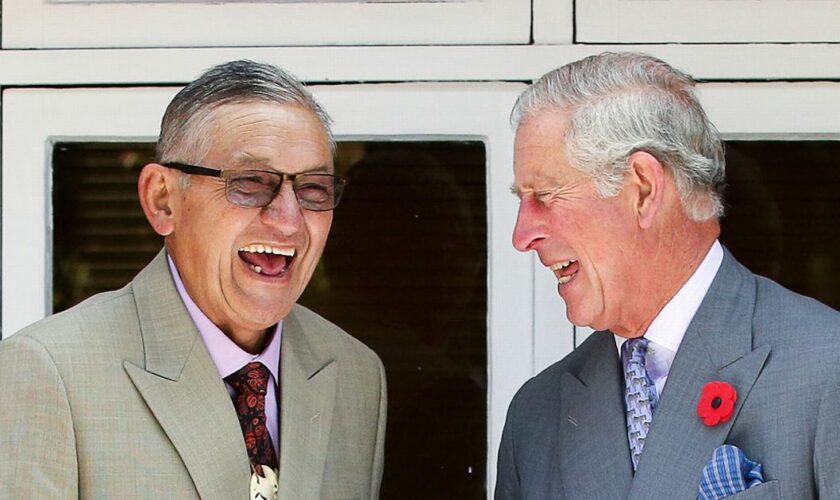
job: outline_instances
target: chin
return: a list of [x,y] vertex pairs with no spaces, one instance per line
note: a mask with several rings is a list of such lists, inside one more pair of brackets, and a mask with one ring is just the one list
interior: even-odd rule
[[262,308],[257,310],[253,310],[251,317],[255,318],[255,322],[271,326],[288,315],[291,309],[291,305],[287,307],[286,306],[280,307],[276,301],[270,307]]
[[590,315],[586,314],[576,313],[567,308],[567,319],[574,325],[580,327],[584,327],[591,328],[595,330],[600,330],[604,328],[602,328],[596,324],[598,322]]

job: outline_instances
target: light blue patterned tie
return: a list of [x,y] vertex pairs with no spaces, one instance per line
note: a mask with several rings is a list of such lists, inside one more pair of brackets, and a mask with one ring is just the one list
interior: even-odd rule
[[649,340],[642,338],[628,340],[623,343],[621,357],[624,368],[625,384],[625,402],[628,440],[634,472],[638,465],[639,461],[658,400],[658,395],[654,384],[648,375],[645,365],[647,351]]

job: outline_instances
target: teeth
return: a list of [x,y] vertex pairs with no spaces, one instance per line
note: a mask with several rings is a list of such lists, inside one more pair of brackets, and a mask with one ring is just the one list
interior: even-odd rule
[[254,265],[250,266],[255,272],[260,273],[261,273],[262,269],[261,266],[252,266]]
[[[554,272],[561,271],[567,269],[571,264],[577,261],[573,259],[555,263],[548,267]],[[571,281],[576,274],[576,272],[568,275],[562,276],[557,276],[558,284],[563,285]]]
[[239,251],[251,253],[265,253],[277,255],[283,255],[289,257],[293,257],[295,253],[295,250],[291,248],[279,248],[270,246],[268,245],[254,244],[239,248]]
[[550,266],[550,270],[554,271],[561,270],[566,268],[573,263],[577,261],[575,260],[568,260],[566,261],[560,262],[553,264]]

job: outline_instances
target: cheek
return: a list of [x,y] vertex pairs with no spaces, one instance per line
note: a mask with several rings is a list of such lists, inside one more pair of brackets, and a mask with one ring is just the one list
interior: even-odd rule
[[599,287],[602,296],[623,302],[628,294],[632,297],[636,292],[636,273],[644,272],[644,265],[633,258],[632,241],[627,240],[627,236],[617,235],[614,231],[602,235],[599,246],[593,249],[594,254],[593,258]]
[[232,217],[231,214],[218,213],[209,218],[205,218],[201,224],[194,226],[191,246],[195,249],[194,251],[204,256],[208,266],[218,266],[221,273],[227,275],[235,264],[239,261],[237,241],[239,241],[241,235],[245,234],[248,227],[248,221],[242,218]]
[[585,259],[584,265],[588,267],[591,275],[590,280],[606,295],[616,284],[624,281],[628,272],[629,266],[634,264],[631,258],[632,234],[623,218],[625,214],[612,210],[583,214],[575,220],[575,227],[570,229],[575,235],[581,258]]
[[578,219],[588,230],[590,237],[601,245],[606,245],[616,254],[624,252],[627,244],[631,243],[634,236],[635,218],[611,199],[606,203],[595,207]]
[[324,247],[330,230],[333,217],[333,212],[321,212],[319,213],[311,213],[312,217],[307,219],[306,224],[311,249],[320,252]]

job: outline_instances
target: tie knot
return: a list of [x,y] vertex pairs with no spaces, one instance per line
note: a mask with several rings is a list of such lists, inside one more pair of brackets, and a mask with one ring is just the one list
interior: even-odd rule
[[251,362],[246,365],[236,372],[224,378],[238,394],[253,394],[266,395],[270,372],[266,366],[259,362]]
[[622,355],[625,365],[628,363],[639,364],[644,367],[645,358],[649,344],[649,340],[643,337],[637,338],[626,340],[622,347]]

